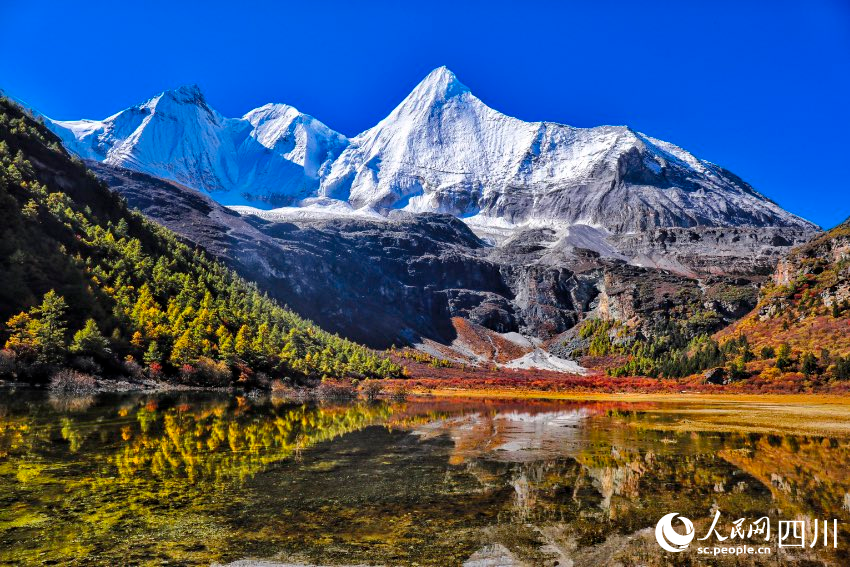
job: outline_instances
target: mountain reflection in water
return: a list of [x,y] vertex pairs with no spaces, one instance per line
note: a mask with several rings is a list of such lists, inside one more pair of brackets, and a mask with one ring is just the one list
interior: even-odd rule
[[[720,533],[728,533],[735,518],[783,520],[847,519],[850,501],[850,440],[808,436],[672,431],[667,426],[677,418],[676,406],[665,404],[551,401],[415,400],[404,403],[295,404],[282,400],[187,394],[53,398],[40,393],[5,390],[0,401],[0,564],[212,564],[258,557],[271,562],[334,565],[689,565],[702,560],[692,547],[680,555],[663,552],[654,539],[655,523],[671,511],[691,519],[699,537],[708,532],[715,510],[721,510]],[[778,550],[774,536],[770,558],[748,556],[710,561],[714,564],[850,564],[842,532],[837,549]]]

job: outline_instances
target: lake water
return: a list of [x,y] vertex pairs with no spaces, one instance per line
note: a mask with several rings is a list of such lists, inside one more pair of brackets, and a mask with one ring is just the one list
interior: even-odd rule
[[[682,428],[694,406],[648,403],[426,399],[395,403],[297,404],[275,399],[252,399],[191,393],[66,398],[27,391],[0,390],[0,564],[65,564],[98,565],[159,564],[490,565],[850,565],[844,533],[850,507],[850,439],[781,434],[692,431]],[[707,533],[718,510],[717,534],[728,537],[737,519],[769,518],[771,537],[695,540],[680,554],[661,550],[654,532],[660,518],[674,512],[691,520],[698,539]],[[742,543],[770,547],[769,555],[704,558],[697,547]],[[779,521],[801,521],[806,531],[805,549],[778,547]],[[836,550],[831,530],[826,547],[812,528],[816,519],[840,526]]]

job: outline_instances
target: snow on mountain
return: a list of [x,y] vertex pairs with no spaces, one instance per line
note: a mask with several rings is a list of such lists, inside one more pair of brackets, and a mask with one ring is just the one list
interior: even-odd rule
[[545,122],[525,122],[500,113],[486,106],[444,66],[430,73],[392,113],[374,127],[353,138],[322,180],[321,194],[348,201],[355,207],[366,206],[449,213],[486,227],[493,226],[493,219],[515,226],[557,221],[566,225],[585,224],[617,232],[631,232],[659,226],[789,226],[811,229],[811,224],[787,212],[720,167],[698,159],[682,149],[624,127],[606,126],[585,129]]
[[547,226],[560,230],[577,225],[593,227],[603,235],[640,232],[659,227],[730,226],[753,227],[788,227],[812,232],[816,226],[787,212],[723,168],[697,158],[681,148],[622,126],[579,128],[547,122],[524,122],[487,107],[444,66],[431,72],[383,121],[350,140],[286,104],[268,104],[238,119],[224,118],[209,106],[197,87],[181,87],[100,121],[51,121],[51,125],[69,148],[80,156],[134,169],[210,192],[212,197],[225,205],[250,205],[256,208],[289,208],[309,204],[311,214],[349,214],[357,210],[401,209],[412,212],[444,212],[460,217],[481,234],[498,240],[520,228]]
[[289,222],[327,220],[342,217],[356,219],[386,222],[387,218],[369,207],[356,209],[346,202],[327,198],[310,198],[300,201],[299,206],[282,207],[269,210],[246,206],[232,206],[228,208],[243,216],[252,215],[274,222]]
[[82,157],[129,168],[209,192],[220,202],[231,205],[237,204],[288,205],[315,194],[322,166],[338,155],[347,143],[346,138],[315,119],[283,104],[269,104],[248,113],[240,119],[225,118],[209,106],[197,86],[185,86],[161,94],[139,105],[132,107],[103,120],[48,121],[48,125],[60,136],[67,147]]

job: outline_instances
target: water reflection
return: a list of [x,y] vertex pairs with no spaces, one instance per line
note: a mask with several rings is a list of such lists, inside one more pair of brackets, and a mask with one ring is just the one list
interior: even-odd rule
[[[571,565],[687,565],[701,560],[692,553],[662,554],[651,532],[660,517],[673,511],[692,519],[699,535],[708,531],[714,509],[726,514],[726,525],[737,518],[850,520],[850,444],[847,440],[807,436],[669,431],[676,411],[657,412],[653,404],[425,400],[397,403],[316,405],[202,395],[106,396],[72,399],[17,392],[0,401],[0,562],[9,564],[78,563],[90,564],[157,563],[206,564],[255,557],[326,564],[428,565],[493,564]],[[838,549],[775,550],[767,565],[785,558],[818,564],[848,564],[844,540]],[[760,557],[738,558],[728,564],[759,564]]]

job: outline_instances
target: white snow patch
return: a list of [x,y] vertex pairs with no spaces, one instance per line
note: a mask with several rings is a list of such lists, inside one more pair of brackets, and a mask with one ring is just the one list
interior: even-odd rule
[[538,348],[522,357],[513,360],[503,365],[505,368],[520,369],[535,369],[548,370],[583,375],[587,374],[587,370],[574,361],[558,357],[550,353]]
[[334,199],[322,198],[318,199],[310,199],[303,201],[301,206],[284,207],[270,210],[264,210],[249,206],[233,206],[227,207],[241,215],[254,215],[267,220],[276,221],[293,221],[326,220],[336,218],[354,218],[387,222],[387,218],[381,215],[371,208],[367,207],[356,209],[346,202]]
[[539,340],[540,339],[531,339],[519,333],[515,332],[510,332],[506,333],[498,333],[501,337],[519,346],[524,347],[531,348],[535,347]]

